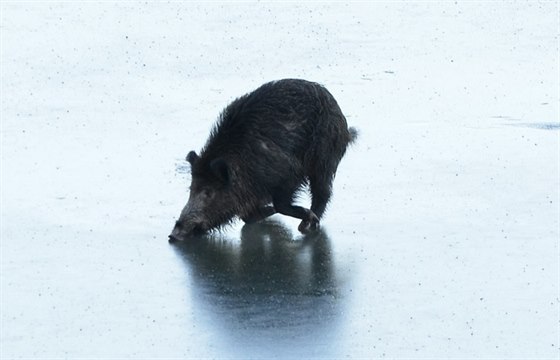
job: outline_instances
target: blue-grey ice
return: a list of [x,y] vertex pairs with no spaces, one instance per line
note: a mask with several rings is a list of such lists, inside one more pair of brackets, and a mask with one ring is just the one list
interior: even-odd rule
[[[554,2],[352,2],[348,3],[202,2],[7,2],[1,2],[1,358],[432,358],[559,358],[559,296],[559,106],[558,5]],[[305,236],[297,232],[298,221],[276,215],[265,222],[249,227],[240,222],[198,242],[169,246],[167,236],[188,196],[189,168],[184,155],[202,147],[221,109],[235,98],[272,79],[304,78],[324,84],[338,101],[350,124],[360,130],[359,141],[348,150],[335,178],[334,195],[319,232]]]

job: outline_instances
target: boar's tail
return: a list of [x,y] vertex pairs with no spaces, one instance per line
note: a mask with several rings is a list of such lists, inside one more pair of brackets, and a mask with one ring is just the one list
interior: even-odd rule
[[349,135],[350,133],[349,144],[355,143],[354,142],[357,140],[358,136],[359,133],[357,129],[353,127],[349,127],[348,129]]

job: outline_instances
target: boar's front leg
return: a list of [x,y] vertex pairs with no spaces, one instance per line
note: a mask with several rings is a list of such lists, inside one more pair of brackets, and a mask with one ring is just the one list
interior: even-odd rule
[[258,208],[247,216],[243,217],[242,218],[243,221],[248,224],[254,223],[262,220],[276,213],[276,211],[273,206],[265,206]]
[[301,219],[303,219],[298,227],[298,230],[303,233],[312,230],[316,230],[319,224],[319,220],[317,216],[311,210],[298,206],[293,205],[285,200],[275,200],[273,203],[276,211],[281,214]]

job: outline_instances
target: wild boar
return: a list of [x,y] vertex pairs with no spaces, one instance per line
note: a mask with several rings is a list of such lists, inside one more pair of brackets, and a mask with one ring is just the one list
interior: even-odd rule
[[[238,98],[226,107],[220,115],[199,155],[192,150],[185,159],[190,163],[192,178],[188,202],[181,212],[169,237],[170,241],[182,240],[189,236],[206,232],[228,223],[238,217],[248,223],[258,221],[277,213],[301,219],[298,231],[305,232],[317,229],[332,194],[332,183],[339,163],[349,146],[357,137],[357,129],[348,127],[345,117],[333,96],[320,84],[298,79],[285,79],[267,83],[252,92]],[[294,196],[308,185],[311,193],[312,200],[310,209],[293,205]]]

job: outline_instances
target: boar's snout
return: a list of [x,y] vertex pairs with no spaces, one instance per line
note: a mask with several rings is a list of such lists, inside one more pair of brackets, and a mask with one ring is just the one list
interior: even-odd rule
[[187,238],[194,236],[199,235],[204,233],[204,226],[202,223],[198,223],[194,221],[189,221],[185,222],[177,221],[171,233],[168,237],[169,237],[169,242],[173,242],[185,240]]
[[183,227],[179,221],[177,221],[171,233],[168,237],[169,237],[169,242],[174,242],[182,240],[185,236],[185,231],[183,231]]
[[186,238],[202,234],[209,230],[210,228],[207,217],[204,210],[206,205],[206,197],[205,193],[191,191],[188,202],[183,209],[169,237],[169,241],[173,242],[186,239]]
[[183,236],[179,222],[176,222],[175,225],[172,230],[168,237],[169,237],[169,242],[173,242],[182,240]]

